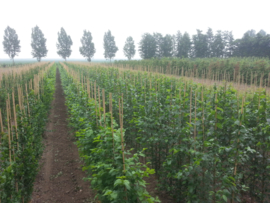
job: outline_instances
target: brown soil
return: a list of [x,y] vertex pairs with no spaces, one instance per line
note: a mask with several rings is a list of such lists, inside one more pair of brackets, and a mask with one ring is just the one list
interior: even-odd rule
[[148,176],[150,177],[144,178],[144,179],[148,185],[147,186],[146,188],[148,192],[151,196],[155,198],[156,197],[158,197],[161,202],[162,203],[174,203],[175,201],[170,197],[169,196],[169,195],[161,191],[156,190],[158,182],[158,180],[157,180],[155,175],[154,174],[152,175]]
[[36,178],[34,185],[34,189],[31,203],[78,203],[95,202],[94,199],[95,194],[90,188],[90,183],[82,180],[86,175],[81,169],[82,164],[80,160],[77,147],[73,142],[75,142],[74,136],[69,131],[67,120],[67,108],[65,105],[65,100],[60,78],[59,70],[57,69],[55,98],[52,103],[52,107],[46,129],[44,140],[45,149],[44,150],[43,155],[40,161],[40,170]]

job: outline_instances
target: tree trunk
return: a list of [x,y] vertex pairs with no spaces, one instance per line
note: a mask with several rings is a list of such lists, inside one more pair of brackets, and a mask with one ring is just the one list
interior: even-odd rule
[[13,67],[15,63],[14,61],[14,58],[12,58],[13,62]]

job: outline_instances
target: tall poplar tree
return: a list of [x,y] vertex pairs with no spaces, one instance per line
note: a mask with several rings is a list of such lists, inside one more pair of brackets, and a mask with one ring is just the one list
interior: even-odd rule
[[210,28],[208,28],[208,30],[206,34],[207,42],[207,57],[213,57],[213,49],[214,37],[213,30]]
[[213,55],[211,56],[216,57],[221,57],[221,59],[224,55],[224,52],[223,51],[225,47],[223,39],[222,32],[219,30],[218,30],[214,37],[214,39],[212,47]]
[[67,58],[71,55],[72,49],[71,51],[71,46],[73,43],[70,36],[68,35],[67,34],[65,30],[63,29],[65,28],[61,28],[60,34],[58,31],[58,43],[56,44],[57,48],[58,49],[57,54],[62,57],[62,58],[66,60],[66,58]]
[[124,55],[129,59],[127,60],[131,60],[132,56],[133,58],[136,52],[135,50],[135,46],[133,38],[131,36],[127,38],[123,49],[124,53]]
[[193,48],[194,50],[193,57],[197,57],[202,58],[207,57],[208,53],[208,52],[207,36],[206,35],[202,33],[202,31],[197,29],[197,35],[193,35],[193,43],[194,47]]
[[182,49],[181,45],[182,33],[179,31],[177,31],[175,38],[175,56],[179,58],[183,57],[181,56],[182,54],[181,55]]
[[173,37],[170,35],[168,34],[163,37],[163,41],[161,46],[162,50],[162,57],[172,57],[173,55],[173,50],[174,52],[173,45],[174,47],[173,41]]
[[223,53],[224,51],[224,56],[227,57],[232,57],[234,53],[235,48],[234,39],[232,32],[233,31],[228,32],[230,31],[224,31],[223,34],[224,45],[225,45],[224,49]]
[[21,50],[19,49],[21,48],[20,43],[20,39],[19,41],[18,36],[16,32],[16,31],[8,26],[7,27],[4,32],[4,42],[3,40],[4,51],[12,60],[14,66],[14,57],[19,55],[17,54],[20,53]]
[[40,62],[42,57],[44,57],[46,56],[48,51],[46,47],[46,39],[44,38],[44,34],[42,32],[37,25],[36,27],[32,28],[32,36],[31,34],[32,40],[31,44],[32,50],[32,54],[33,58],[37,58],[37,61]]
[[180,41],[181,47],[181,57],[186,58],[188,58],[190,55],[192,42],[191,41],[190,35],[186,32],[185,32]]
[[156,47],[157,47],[155,38],[149,33],[144,33],[141,40],[139,43],[139,52],[142,59],[149,59],[153,57],[155,57],[156,53]]
[[188,58],[190,56],[191,48],[191,43],[192,45],[191,40],[189,35],[186,31],[183,36],[179,30],[176,35],[176,55],[174,56],[181,58]]
[[84,33],[82,38],[81,39],[82,47],[79,48],[79,50],[81,54],[82,55],[87,58],[88,62],[91,62],[91,59],[94,55],[96,51],[94,44],[92,41],[92,36],[90,31],[88,31],[84,30]]
[[114,36],[113,37],[110,30],[107,31],[109,32],[105,32],[104,37],[104,56],[106,59],[110,59],[110,63],[113,57],[115,57],[115,55],[118,50],[118,48],[115,43]]
[[156,44],[155,57],[158,58],[162,58],[163,56],[163,52],[162,47],[164,38],[163,37],[161,33],[153,33],[153,37],[155,38]]

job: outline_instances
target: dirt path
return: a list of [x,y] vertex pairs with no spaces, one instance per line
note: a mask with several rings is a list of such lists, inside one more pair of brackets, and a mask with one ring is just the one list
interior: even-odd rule
[[81,168],[82,163],[80,161],[77,146],[72,142],[76,142],[73,136],[69,131],[67,120],[67,108],[65,105],[65,100],[60,78],[59,72],[57,69],[55,98],[53,102],[49,117],[49,121],[47,124],[44,141],[45,147],[42,158],[40,162],[40,171],[36,178],[34,185],[34,189],[31,203],[80,203],[93,202],[94,194],[89,187],[90,183],[82,180],[85,175]]

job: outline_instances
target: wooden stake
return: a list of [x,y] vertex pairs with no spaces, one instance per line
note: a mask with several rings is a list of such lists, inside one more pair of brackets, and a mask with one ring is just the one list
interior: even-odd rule
[[121,106],[120,97],[118,102],[119,104],[119,121],[120,125],[121,139],[122,152],[123,164],[123,169],[125,172],[125,159],[124,150],[124,146],[123,131],[123,127],[122,118],[123,116],[121,112],[122,107]]
[[114,133],[113,120],[113,116],[112,101],[112,93],[109,93],[109,109],[111,117],[111,125],[112,135],[113,149],[113,157],[115,152],[114,151]]
[[8,137],[9,151],[9,160],[11,166],[11,146],[10,131],[9,116],[9,111],[8,110],[9,108],[8,103],[8,99],[6,102],[7,117],[8,132]]
[[[1,133],[3,133],[4,132],[3,123],[1,110],[0,108],[0,119]],[[1,136],[0,138],[1,140]]]
[[99,106],[98,112],[99,114],[100,124],[101,126],[101,114],[100,109],[101,105],[100,96],[100,90],[98,86],[98,98]]
[[94,93],[95,105],[96,119],[96,124],[98,127],[98,116],[97,113],[98,115],[97,110],[97,104],[96,91],[96,82],[95,80],[94,87]]
[[104,122],[104,127],[106,127],[106,115],[105,102],[105,92],[103,88],[102,90],[102,94],[103,108]]
[[12,92],[13,106],[14,119],[15,125],[15,132],[16,130],[15,134],[16,132],[17,146],[17,150],[19,150],[18,134],[17,128],[17,124],[16,111],[15,100],[14,95],[14,91]]

